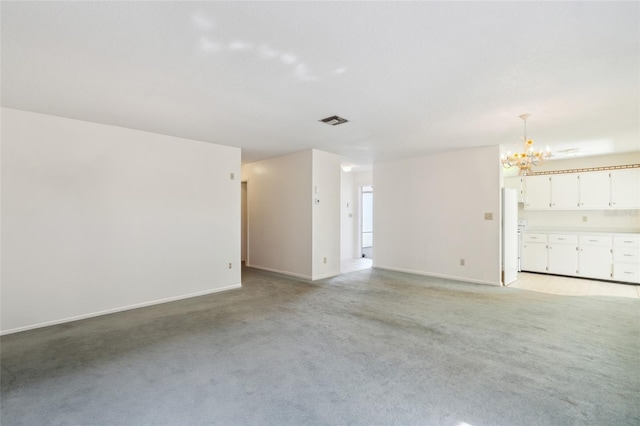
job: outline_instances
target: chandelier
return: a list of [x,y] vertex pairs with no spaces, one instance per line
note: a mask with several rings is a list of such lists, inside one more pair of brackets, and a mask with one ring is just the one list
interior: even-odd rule
[[549,147],[547,146],[546,151],[536,151],[533,146],[533,140],[527,139],[526,130],[526,121],[530,114],[523,114],[518,117],[524,121],[524,138],[523,136],[524,147],[523,152],[517,152],[513,154],[509,151],[501,157],[501,164],[506,168],[510,168],[516,166],[520,168],[519,174],[523,176],[530,174],[532,166],[538,166],[551,157],[551,153]]

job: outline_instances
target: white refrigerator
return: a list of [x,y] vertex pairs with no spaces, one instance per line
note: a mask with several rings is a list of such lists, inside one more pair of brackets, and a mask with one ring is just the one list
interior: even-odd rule
[[510,188],[503,188],[502,191],[502,279],[502,285],[508,285],[517,280],[518,276],[518,207],[517,190]]

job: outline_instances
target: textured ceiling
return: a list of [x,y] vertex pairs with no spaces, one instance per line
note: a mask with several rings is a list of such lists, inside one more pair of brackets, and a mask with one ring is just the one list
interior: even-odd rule
[[[244,163],[313,147],[342,155],[345,163],[367,164],[375,161],[470,147],[500,144],[512,151],[522,135],[521,113],[529,113],[528,134],[542,149],[547,144],[557,154],[576,147],[585,155],[638,150],[640,137],[640,11],[638,2],[129,2],[2,2],[2,106],[242,147]],[[334,127],[317,121],[334,114],[345,118],[350,122]]]

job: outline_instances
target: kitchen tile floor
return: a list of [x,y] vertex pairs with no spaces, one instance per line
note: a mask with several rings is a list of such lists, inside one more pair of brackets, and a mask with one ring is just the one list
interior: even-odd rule
[[341,273],[345,273],[357,271],[370,268],[372,267],[372,259],[368,258],[356,258],[352,259],[341,259]]
[[516,281],[508,286],[510,287],[545,293],[562,295],[577,296],[610,296],[619,297],[640,298],[640,285],[636,285],[617,283],[551,275],[524,272],[520,272]]
[[[525,272],[520,272],[517,280],[508,287],[523,289],[538,292],[561,295],[574,296],[606,296],[636,298],[640,298],[640,285],[625,284],[602,281],[533,273]],[[341,260],[341,273],[347,273],[365,269],[372,267],[372,259],[366,258],[355,258]]]

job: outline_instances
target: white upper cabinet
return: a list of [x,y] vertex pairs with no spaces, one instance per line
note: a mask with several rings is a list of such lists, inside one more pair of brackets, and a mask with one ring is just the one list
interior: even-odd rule
[[610,191],[611,187],[610,180],[609,171],[598,171],[594,172],[581,173],[578,178],[579,180],[579,196],[580,208],[585,210],[608,209],[610,202]]
[[560,174],[551,176],[551,208],[556,209],[569,210],[579,208],[578,191],[578,175],[574,173],[570,174]]
[[517,194],[517,198],[519,203],[524,202],[523,189],[523,178],[520,176],[515,176],[511,177],[504,177],[504,187],[507,188],[515,189]]
[[611,208],[620,209],[636,209],[640,208],[640,168],[636,168],[632,169],[610,170],[611,180]]
[[524,195],[525,209],[532,210],[577,210],[640,209],[640,168],[631,168],[605,171],[582,172],[578,174],[574,173],[526,176],[524,180]]
[[527,176],[524,181],[525,187],[525,209],[538,210],[547,210],[551,209],[551,181],[549,176],[545,175],[541,175],[539,176]]

